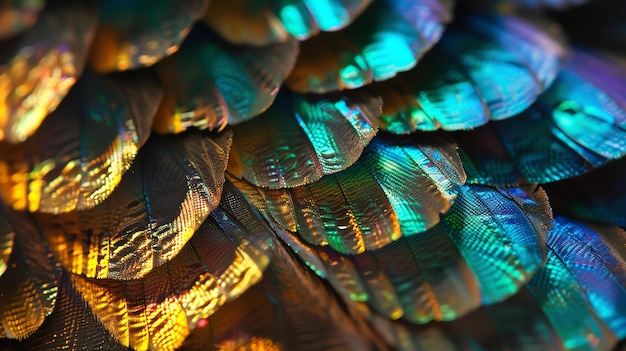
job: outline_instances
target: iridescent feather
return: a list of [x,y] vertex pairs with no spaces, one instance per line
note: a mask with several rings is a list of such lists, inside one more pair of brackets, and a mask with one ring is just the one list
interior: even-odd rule
[[157,64],[157,70],[165,88],[165,96],[156,118],[154,129],[160,133],[179,133],[191,127],[213,130],[221,130],[228,124],[235,124],[249,119],[261,113],[271,105],[279,91],[281,84],[292,68],[298,53],[298,42],[293,38],[282,43],[260,48],[244,46],[236,46],[226,42],[199,23],[192,31],[183,44],[179,52]]
[[35,212],[60,213],[91,208],[104,201],[120,182],[122,176],[131,165],[139,149],[148,138],[153,120],[162,95],[162,89],[153,77],[146,72],[136,72],[110,77],[100,76],[87,70],[55,111],[49,115],[34,135],[21,144],[0,143],[0,197],[15,209]]
[[205,19],[206,23],[223,37],[234,44],[249,44],[262,46],[278,42],[286,42],[291,35],[301,41],[322,31],[336,31],[342,29],[358,16],[373,0],[233,0],[229,1],[213,1],[208,11]]
[[459,188],[464,182],[465,177],[453,144],[435,137],[421,140],[385,138],[381,136],[375,138],[367,147],[358,161],[347,170],[326,176],[312,184],[289,189],[261,189],[239,180],[235,183],[249,200],[285,230],[299,233],[305,241],[315,245],[327,245],[341,253],[360,253],[381,248],[404,236],[422,232],[438,223],[440,213],[445,213],[454,201]]
[[[2,214],[9,217],[10,223],[15,229],[15,242],[5,271],[0,277],[0,338],[24,339],[35,332],[54,309],[58,291],[58,270],[55,266],[52,255],[43,243],[43,239],[30,217],[25,214],[9,211]],[[1,230],[7,230],[6,226]]]
[[276,244],[271,241],[271,231],[233,191],[226,187],[222,197],[224,204],[217,207],[176,257],[152,270],[140,279],[124,281],[100,279],[90,279],[76,275],[71,275],[72,284],[102,324],[122,345],[136,349],[150,349],[171,350],[180,347],[188,334],[225,303],[236,298],[261,279],[264,270],[269,262],[268,253],[271,246]]
[[[322,262],[321,273],[345,298],[354,302],[365,302],[375,311],[385,317],[423,324],[433,321],[447,321],[456,319],[485,304],[493,304],[513,295],[530,280],[544,262],[546,233],[551,224],[551,214],[545,194],[541,189],[527,192],[519,188],[499,189],[464,185],[452,209],[441,217],[441,223],[426,232],[402,238],[380,249],[352,255],[341,255],[329,247],[310,247],[314,253],[300,253],[304,260],[316,264],[320,257]],[[297,246],[291,242],[290,246],[298,251]]]
[[92,278],[123,279],[138,279],[175,257],[205,220],[211,211],[217,208],[222,190],[230,140],[228,134],[217,137],[203,136],[198,130],[182,136],[161,137],[156,135],[143,147],[128,174],[107,200],[92,209],[58,215],[36,215],[38,222],[62,265],[73,273]]
[[492,16],[464,15],[447,29],[440,43],[422,59],[417,67],[390,80],[371,85],[370,89],[381,96],[384,102],[381,120],[381,129],[397,134],[411,133],[417,130],[430,131],[438,129],[451,130],[470,129],[484,124],[491,120],[499,120],[511,117],[527,108],[552,82],[566,53],[560,33],[554,33],[552,24],[534,19],[540,24],[528,22],[521,18],[513,16]]
[[287,84],[293,91],[322,93],[332,91],[357,88],[375,81],[388,79],[400,72],[408,70],[415,66],[417,62],[440,38],[445,24],[452,20],[453,0],[380,0],[372,3],[356,21],[340,32],[324,33],[302,43],[300,56],[292,73],[287,80]]
[[509,120],[495,122],[471,132],[457,134],[460,151],[470,182],[486,184],[512,184],[528,182],[546,183],[577,176],[626,155],[626,70],[599,57],[594,57],[577,50],[571,61],[563,68],[555,82],[530,109]]
[[77,0],[50,0],[37,21],[36,25],[15,37],[0,41],[0,115],[0,139],[13,143],[22,142],[36,131],[46,116],[55,110],[82,73],[93,36],[96,21],[95,10],[87,3]]
[[229,167],[229,172],[239,178],[243,178],[257,186],[273,188],[294,187],[312,183],[324,176],[344,170],[353,164],[378,131],[377,122],[382,103],[379,99],[362,91],[341,95],[316,97],[296,95],[285,90],[279,96],[277,100],[268,111],[250,121],[238,125],[233,128],[234,138]]
[[164,58],[176,52],[196,21],[200,19],[206,11],[209,0],[104,0],[99,2],[99,22],[90,56],[90,64],[96,70],[105,72],[140,68],[150,66]]

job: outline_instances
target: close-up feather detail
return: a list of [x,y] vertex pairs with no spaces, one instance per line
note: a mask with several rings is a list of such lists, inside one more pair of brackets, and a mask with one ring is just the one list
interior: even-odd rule
[[314,183],[290,189],[265,189],[254,186],[244,181],[234,181],[236,185],[249,200],[283,229],[292,232],[298,232],[305,241],[315,245],[328,245],[341,253],[359,253],[380,248],[405,235],[411,235],[425,231],[439,222],[439,215],[446,212],[455,200],[460,187],[466,181],[454,144],[437,138],[421,143],[411,139],[392,139],[381,136],[374,139],[357,162],[345,171],[326,176]]
[[233,127],[234,136],[232,152],[229,161],[229,172],[258,186],[272,188],[295,187],[312,183],[327,175],[339,172],[347,168],[357,161],[364,149],[376,134],[381,107],[380,99],[362,91],[352,92],[342,96],[331,96],[320,98],[313,98],[290,93],[284,89],[269,110],[248,122]]
[[[13,234],[14,238],[12,251],[9,258],[6,269],[0,277],[0,338],[4,337],[22,339],[27,337],[35,332],[54,309],[58,291],[58,282],[59,272],[53,261],[52,255],[43,243],[43,237],[27,214],[9,213],[2,210],[3,221],[10,221],[3,224],[1,236],[5,236]],[[20,223],[17,227],[12,223]]]
[[[534,102],[537,96],[552,83],[566,55],[563,40],[559,35],[549,31],[550,25],[545,23],[540,27],[515,16],[498,16],[488,17],[473,15],[466,19],[460,19],[447,29],[440,42],[420,62],[415,68],[392,79],[370,85],[371,89],[382,96],[384,103],[380,129],[397,134],[411,133],[417,130],[430,131],[438,129],[449,130],[462,130],[474,128],[493,120],[502,120],[513,116],[525,109]],[[501,75],[493,73],[507,71]]]
[[0,351],[322,350],[481,351],[625,351],[626,343],[626,13],[620,0],[0,0]]
[[39,129],[26,141],[16,144],[0,141],[0,196],[16,210],[26,210],[34,212],[61,213],[91,208],[105,200],[116,187],[150,134],[152,123],[162,95],[162,89],[147,72],[137,72],[115,77],[107,77],[86,71],[56,110],[46,118]]
[[604,59],[576,51],[571,60],[562,70],[554,83],[538,100],[534,105],[516,117],[503,121],[499,121],[466,133],[459,133],[457,139],[469,182],[485,184],[514,184],[522,182],[548,183],[577,176],[626,155],[626,69]]
[[150,66],[154,64],[163,58],[176,52],[196,21],[200,19],[206,10],[209,0],[161,0],[157,2],[153,0],[113,0],[98,2],[99,23],[95,35],[90,57],[90,63],[93,68],[99,71],[106,72],[133,69]]
[[271,105],[275,98],[283,81],[292,68],[298,53],[298,42],[294,39],[261,48],[236,46],[226,42],[219,38],[202,24],[197,24],[183,44],[179,52],[157,64],[157,71],[165,87],[165,95],[157,115],[154,128],[158,133],[178,133],[192,127],[200,129],[221,130],[228,124],[233,124],[247,120],[261,113]]
[[528,281],[544,262],[546,233],[551,223],[551,216],[544,191],[528,193],[519,188],[501,189],[464,185],[455,204],[441,219],[441,223],[426,232],[404,237],[380,249],[360,254],[342,255],[331,246],[312,248],[316,255],[323,259],[326,278],[346,297],[355,302],[366,302],[375,312],[392,319],[401,319],[413,323],[424,324],[434,320],[447,321],[456,319],[481,306],[501,301],[513,294]]
[[249,44],[262,46],[277,42],[286,42],[291,35],[301,41],[317,34],[321,31],[337,31],[350,24],[373,0],[249,0],[231,0],[227,2],[221,1],[212,1],[210,8],[205,17],[205,22],[223,37],[234,44]]
[[219,205],[230,141],[226,134],[213,138],[204,136],[196,131],[181,137],[163,137],[155,135],[141,151],[126,177],[108,199],[92,209],[59,215],[35,215],[37,221],[61,263],[71,272],[93,278],[134,279],[141,277],[176,256],[208,216]]
[[293,71],[285,83],[294,91],[320,93],[338,90],[359,88],[372,82],[389,79],[399,72],[408,70],[415,66],[417,62],[440,38],[445,24],[451,21],[454,0],[377,0],[353,23],[343,31],[321,34],[302,43],[301,48],[302,54],[299,56]]
[[[53,112],[80,76],[87,60],[88,51],[95,31],[95,9],[87,3],[76,0],[65,1],[57,0],[49,0],[35,25],[14,37],[0,40],[1,51],[0,56],[0,140],[7,141],[12,143],[21,142],[34,133],[47,115]],[[3,20],[1,27],[6,26]]]

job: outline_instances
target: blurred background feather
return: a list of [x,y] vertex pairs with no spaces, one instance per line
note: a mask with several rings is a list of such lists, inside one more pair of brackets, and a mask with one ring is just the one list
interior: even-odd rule
[[626,10],[622,0],[98,0],[0,0],[0,350],[620,350],[626,337]]

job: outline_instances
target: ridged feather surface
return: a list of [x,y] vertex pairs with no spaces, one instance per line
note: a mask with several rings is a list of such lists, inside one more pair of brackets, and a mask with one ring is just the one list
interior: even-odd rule
[[306,241],[315,245],[329,246],[340,253],[360,253],[381,248],[405,235],[411,235],[422,232],[438,223],[440,213],[445,213],[454,201],[459,188],[464,182],[465,176],[458,159],[454,144],[435,137],[421,141],[406,138],[402,139],[385,138],[381,136],[374,139],[357,162],[347,170],[327,176],[312,184],[291,189],[274,190],[258,188],[241,181],[235,183],[248,199],[258,208],[263,210],[285,230],[298,233]]
[[139,156],[120,185],[106,201],[90,210],[58,215],[37,215],[37,220],[61,263],[71,272],[92,278],[125,279],[137,279],[175,257],[209,215],[219,204],[230,143],[229,135],[213,137],[195,131],[181,136],[162,137],[155,135],[141,151]]
[[339,172],[351,166],[359,157],[363,150],[377,133],[377,121],[382,104],[379,98],[360,91],[340,96],[314,97],[302,96],[284,91],[268,111],[248,122],[233,127],[234,139],[229,168],[232,174],[243,178],[257,186],[272,188],[294,187],[309,184],[318,180],[323,176]]
[[372,84],[371,89],[382,97],[384,102],[381,120],[381,129],[397,134],[411,133],[415,131],[450,130],[470,129],[484,124],[491,120],[499,120],[511,117],[522,111],[532,104],[540,93],[552,83],[566,54],[562,36],[559,32],[552,29],[554,25],[547,21],[529,22],[518,16],[491,16],[469,15],[458,19],[446,30],[440,43],[429,52],[415,68],[388,81]]
[[66,1],[58,0],[49,0],[35,26],[12,38],[1,40],[0,63],[0,139],[13,143],[21,142],[34,133],[47,115],[53,112],[80,76],[84,67],[95,28],[95,9],[88,4],[77,0]]
[[160,60],[176,52],[196,21],[203,17],[210,0],[107,0],[98,2],[99,8],[99,22],[90,56],[90,65],[97,70],[104,72],[134,69],[153,65]]
[[353,308],[340,304],[331,290],[314,276],[299,265],[282,247],[278,247],[273,252],[270,264],[264,273],[264,277],[258,285],[252,287],[238,299],[225,305],[218,311],[203,322],[204,327],[195,329],[180,350],[195,350],[207,345],[213,345],[217,348],[227,350],[384,350],[388,349],[366,324],[364,318]]
[[597,314],[618,338],[626,338],[626,232],[615,227],[585,224],[559,216],[555,220],[553,230],[548,233],[548,245],[571,272]]
[[65,350],[88,351],[96,350],[111,351],[124,351],[129,350],[115,340],[112,336],[96,318],[88,306],[72,286],[69,277],[70,273],[64,271],[59,280],[59,291],[54,311],[49,315],[39,329],[21,344],[22,348],[31,351],[60,351]]
[[12,224],[20,224],[16,229],[14,247],[9,258],[6,271],[0,277],[0,336],[15,339],[24,339],[37,330],[54,308],[58,292],[58,271],[54,264],[53,258],[44,244],[42,238],[35,225],[28,215],[12,212],[5,212]]
[[[442,222],[426,232],[402,238],[378,250],[370,251],[357,255],[342,255],[327,247],[312,247],[300,249],[296,242],[290,244],[310,266],[322,264],[318,274],[328,279],[347,299],[357,302],[366,302],[375,311],[388,318],[423,324],[433,321],[447,321],[456,319],[485,304],[493,304],[513,295],[527,283],[544,262],[546,233],[551,225],[551,214],[543,190],[526,191],[520,188],[500,189],[464,185],[452,209],[442,216]],[[314,252],[303,252],[310,249]]]
[[555,82],[530,109],[509,120],[496,122],[471,132],[456,134],[469,182],[488,184],[512,184],[528,182],[547,183],[577,176],[626,155],[626,76],[626,70],[599,57],[593,57],[579,50],[559,75]]
[[294,91],[321,93],[332,91],[357,88],[375,81],[387,80],[400,72],[408,70],[415,66],[422,55],[430,49],[440,38],[445,24],[452,20],[453,0],[380,0],[372,3],[356,21],[342,31],[322,34],[302,43],[301,47],[302,53],[298,58],[294,70],[285,83]]
[[[181,346],[190,331],[197,327],[199,320],[208,317],[228,301],[236,298],[260,280],[269,260],[267,255],[271,241],[271,230],[259,219],[255,219],[250,209],[240,205],[236,214],[231,213],[226,206],[219,206],[202,225],[191,239],[173,259],[153,269],[142,278],[128,281],[92,279],[71,275],[72,284],[84,299],[97,318],[122,345],[137,349],[173,350]],[[225,189],[222,199],[238,196],[231,190]],[[230,205],[238,201],[234,199],[224,201]]]
[[0,197],[17,210],[34,212],[63,213],[91,208],[104,201],[120,182],[122,176],[131,165],[139,149],[150,136],[151,125],[162,95],[162,90],[148,72],[137,72],[114,77],[104,77],[89,71],[83,75],[57,109],[47,117],[35,134],[21,144],[0,143]]
[[223,129],[228,124],[235,124],[251,118],[259,114],[269,107],[277,94],[282,83],[291,70],[299,50],[298,42],[292,38],[283,43],[273,44],[266,47],[236,46],[225,41],[201,24],[197,24],[181,47],[180,51],[158,64],[157,70],[165,88],[165,97],[159,110],[155,124],[155,131],[162,133],[179,133],[191,127],[213,130]]

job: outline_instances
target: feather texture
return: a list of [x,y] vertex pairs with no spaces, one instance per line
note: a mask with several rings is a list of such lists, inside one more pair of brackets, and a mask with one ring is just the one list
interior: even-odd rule
[[162,133],[179,133],[190,127],[213,130],[222,130],[228,122],[233,125],[258,115],[271,105],[284,79],[292,69],[298,52],[298,43],[295,39],[263,48],[236,46],[223,41],[202,25],[196,25],[179,51],[156,66],[165,88],[165,97],[159,110],[155,124],[155,131]]
[[92,350],[123,351],[128,349],[117,342],[96,318],[82,298],[72,287],[68,272],[64,272],[59,279],[59,291],[54,311],[49,315],[39,329],[21,344],[24,349],[32,351],[50,351],[73,350],[87,351]]
[[551,88],[543,94],[535,105],[515,118],[497,122],[471,132],[457,134],[462,157],[470,182],[489,184],[512,184],[527,182],[547,183],[576,176],[626,155],[626,83],[626,70],[604,60],[578,51],[563,70]]
[[451,130],[470,129],[484,124],[491,120],[499,120],[511,117],[522,111],[532,104],[540,93],[551,84],[559,69],[566,53],[561,36],[553,31],[549,22],[532,23],[516,16],[483,16],[473,15],[461,18],[447,29],[440,43],[427,54],[417,67],[390,80],[371,85],[371,89],[382,97],[384,102],[381,120],[381,129],[398,134],[410,133],[418,130],[429,131],[438,129]]
[[386,317],[422,324],[435,320],[442,321],[454,320],[484,304],[491,304],[501,301],[514,294],[529,281],[544,262],[546,233],[551,225],[551,214],[544,191],[527,192],[519,188],[500,189],[472,186],[464,186],[452,208],[443,216],[440,224],[425,232],[403,238],[378,250],[370,251],[357,255],[342,255],[327,247],[313,247],[313,252],[306,252],[298,247],[297,239],[289,245],[300,253],[304,260],[315,266],[321,257],[321,272],[347,300],[367,303],[375,311]]
[[0,196],[16,210],[26,210],[34,212],[60,213],[91,208],[105,200],[117,186],[122,176],[132,163],[139,149],[149,137],[152,122],[163,91],[145,71],[111,78],[101,76],[87,71],[56,110],[48,116],[40,128],[31,138],[19,144],[0,143]]
[[95,11],[89,5],[77,0],[66,1],[50,0],[40,16],[35,26],[14,38],[2,40],[0,55],[0,139],[12,143],[21,142],[34,133],[47,115],[54,111],[82,73],[95,28]]
[[370,143],[359,160],[347,170],[327,176],[312,184],[291,189],[276,190],[257,188],[240,181],[235,183],[256,207],[263,210],[285,230],[300,233],[304,240],[315,245],[329,246],[341,253],[360,253],[381,248],[404,235],[411,235],[425,231],[439,222],[439,214],[446,212],[454,201],[460,185],[464,183],[465,177],[453,144],[437,138],[419,142],[409,139],[389,139],[378,136]]
[[[190,240],[174,258],[152,270],[142,278],[128,281],[91,279],[75,275],[71,276],[72,284],[105,327],[121,344],[136,349],[153,349],[168,350],[178,348],[201,319],[209,316],[225,303],[237,297],[260,280],[269,260],[267,253],[271,244],[271,230],[252,213],[231,189],[226,188],[222,198],[235,197],[224,201],[228,204],[215,209]],[[228,209],[235,204],[239,204],[235,215]]]
[[597,314],[618,338],[626,338],[626,232],[615,227],[592,225],[587,225],[558,216],[555,221],[553,230],[548,233],[548,243],[549,247],[568,269],[574,277]]
[[6,271],[0,277],[0,336],[15,339],[23,339],[35,332],[54,308],[58,292],[58,272],[53,263],[52,256],[43,243],[43,238],[28,215],[12,212],[4,212],[3,216],[8,215],[11,226],[14,223],[19,225],[15,230],[15,243],[9,258]]
[[343,31],[322,34],[302,43],[302,53],[298,58],[294,70],[287,80],[287,84],[293,91],[322,93],[332,91],[357,88],[375,81],[388,79],[400,72],[408,70],[415,66],[419,58],[439,40],[443,31],[443,25],[451,20],[451,9],[455,0],[380,0],[372,3],[357,20]]
[[93,68],[102,72],[133,69],[150,66],[167,56],[175,53],[195,22],[201,18],[207,9],[209,0],[128,0],[108,0],[98,2],[100,20],[90,55],[90,63]]
[[144,148],[120,185],[106,201],[92,209],[60,215],[38,215],[37,219],[59,259],[69,271],[92,278],[125,279],[137,279],[175,257],[219,203],[230,141],[227,135],[211,138],[196,131],[183,136],[169,137],[154,136]]
[[289,0],[285,1],[273,0],[232,0],[227,2],[219,1],[213,1],[205,18],[206,23],[223,37],[236,44],[250,44],[262,46],[277,42],[286,42],[291,35],[302,41],[322,31],[337,31],[346,26],[370,4],[373,0]]
[[257,186],[273,188],[294,187],[312,183],[324,176],[344,170],[356,161],[377,132],[377,119],[380,113],[381,100],[362,91],[342,96],[314,97],[301,96],[284,91],[269,110],[251,121],[233,127],[234,139],[229,168],[231,174],[243,178]]
[[273,250],[272,261],[264,273],[264,277],[258,285],[252,287],[238,299],[225,305],[213,315],[203,321],[203,327],[196,328],[180,350],[194,350],[201,349],[206,345],[213,345],[217,348],[227,350],[373,350],[383,350],[387,349],[367,325],[359,312],[350,306],[344,306],[339,303],[332,291],[303,268],[280,246]]

